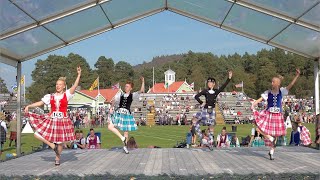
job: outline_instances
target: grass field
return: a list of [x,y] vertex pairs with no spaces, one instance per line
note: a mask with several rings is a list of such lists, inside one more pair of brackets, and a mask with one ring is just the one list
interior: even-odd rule
[[[141,126],[137,131],[129,133],[129,136],[134,136],[139,147],[144,148],[150,146],[150,145],[159,146],[163,148],[170,148],[174,146],[178,142],[186,138],[186,134],[189,130],[189,126]],[[95,132],[101,132],[102,136],[101,138],[102,142],[102,148],[106,148],[117,147],[122,146],[122,142],[111,132],[105,128],[95,128]],[[22,152],[28,153],[32,151],[32,146],[37,147],[41,146],[41,142],[34,138],[32,134],[22,134]],[[240,137],[244,137],[250,134],[253,126],[250,124],[246,124],[244,125],[237,125],[237,135],[240,141]],[[15,147],[8,147],[9,143],[8,140],[5,144],[4,151],[1,157],[4,161],[6,153],[15,153]],[[314,140],[315,126],[314,124],[303,124],[310,130],[313,141]],[[215,138],[223,126],[218,124],[215,129]],[[290,140],[290,133],[291,129],[287,129],[287,140]],[[83,129],[84,134],[88,134],[89,128]],[[225,125],[228,131],[231,131],[231,125]],[[202,127],[203,130],[205,127]]]

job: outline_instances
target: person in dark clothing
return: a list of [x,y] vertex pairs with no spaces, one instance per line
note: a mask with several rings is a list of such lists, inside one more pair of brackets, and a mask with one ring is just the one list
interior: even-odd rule
[[[204,125],[210,126],[209,138],[209,142],[213,142],[214,127],[216,124],[215,118],[216,114],[214,109],[215,109],[216,100],[220,92],[222,92],[226,86],[227,86],[231,79],[233,74],[231,70],[228,73],[228,78],[224,84],[219,88],[217,89],[215,88],[216,82],[217,81],[213,78],[208,78],[207,80],[207,84],[208,88],[203,90],[196,95],[195,98],[201,105],[201,111],[197,112],[195,116],[198,120],[196,127],[196,130],[200,140],[201,138],[202,140],[202,135],[200,127],[200,122]],[[205,102],[204,102],[200,99],[201,95],[205,97]],[[212,150],[212,145],[208,147]]]

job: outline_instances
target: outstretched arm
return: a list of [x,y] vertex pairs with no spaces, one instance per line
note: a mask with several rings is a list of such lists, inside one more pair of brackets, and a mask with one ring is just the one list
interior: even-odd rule
[[296,69],[296,75],[292,81],[286,88],[288,91],[290,90],[297,80],[300,75],[300,69]]
[[81,67],[79,66],[78,65],[77,70],[78,75],[72,87],[69,89],[70,93],[70,94],[74,94],[75,91],[78,86],[80,80],[81,72]]
[[259,104],[259,103],[263,101],[263,98],[262,97],[260,98],[253,103],[251,107],[251,109],[255,109],[253,108]]
[[24,111],[26,112],[24,113],[28,113],[29,109],[29,108],[33,108],[43,106],[44,104],[44,102],[42,101],[38,101],[38,102],[31,104],[27,106],[26,106]]
[[228,73],[228,78],[224,84],[218,89],[218,93],[219,92],[223,91],[230,81],[233,75],[233,73],[234,72],[230,71]]

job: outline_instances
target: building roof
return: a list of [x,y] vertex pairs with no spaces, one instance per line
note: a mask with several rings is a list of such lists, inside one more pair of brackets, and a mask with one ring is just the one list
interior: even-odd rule
[[[99,89],[100,93],[104,98],[106,102],[110,102],[115,96],[119,91],[122,91],[119,89]],[[90,97],[95,98],[98,96],[98,91],[97,89],[95,90],[90,91],[88,90],[80,90],[80,92]]]
[[164,74],[176,74],[173,70],[169,69],[170,70],[165,71]]
[[184,81],[176,81],[178,82],[174,82],[168,87],[170,88],[165,88],[165,84],[163,83],[157,83],[153,86],[155,87],[150,88],[149,93],[166,93],[171,92],[169,93],[175,92],[186,82]]
[[[294,1],[282,0],[267,0],[263,1],[259,0],[209,0],[205,1],[201,0],[191,0],[187,1],[171,0],[141,0],[137,1],[129,0],[98,0],[56,1],[43,0],[31,1],[12,1],[6,0],[0,2],[1,9],[0,22],[0,62],[8,64],[16,67],[19,62],[23,62],[60,48],[64,47],[144,18],[165,11],[169,11],[204,23],[266,44],[299,54],[308,58],[315,59],[320,57],[320,25],[319,20],[320,4],[320,0],[298,0]],[[131,7],[129,12],[127,7]]]

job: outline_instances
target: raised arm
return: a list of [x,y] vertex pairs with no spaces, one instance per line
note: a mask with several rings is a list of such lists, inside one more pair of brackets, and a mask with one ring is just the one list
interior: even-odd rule
[[140,93],[144,93],[145,91],[145,84],[144,77],[140,77],[141,82],[141,86]]
[[81,72],[81,67],[79,66],[78,65],[77,70],[78,75],[72,87],[69,89],[70,93],[70,94],[74,94],[75,91],[78,86],[80,80]]
[[233,75],[233,73],[234,72],[230,71],[228,73],[228,78],[224,84],[218,89],[218,93],[219,92],[223,91],[230,81]]
[[29,109],[29,108],[33,108],[43,106],[44,104],[44,102],[42,101],[38,101],[38,102],[28,105],[25,107],[25,113],[28,113]]
[[300,69],[296,69],[296,75],[292,81],[286,88],[288,91],[290,90],[297,80],[300,75]]

